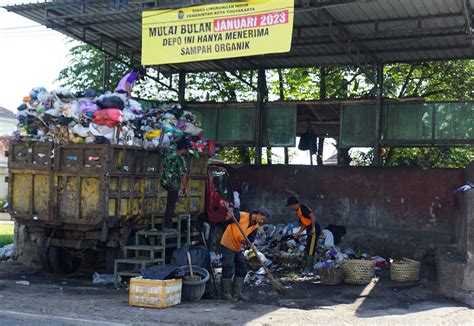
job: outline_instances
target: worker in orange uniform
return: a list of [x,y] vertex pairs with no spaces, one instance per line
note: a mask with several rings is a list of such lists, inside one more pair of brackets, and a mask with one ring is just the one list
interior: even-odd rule
[[226,221],[228,224],[222,237],[220,244],[220,250],[223,256],[221,285],[222,289],[222,298],[225,300],[237,301],[235,300],[248,301],[248,297],[242,293],[244,281],[247,271],[246,263],[242,249],[245,240],[238,227],[233,220],[234,215],[251,242],[255,240],[259,224],[265,222],[266,219],[271,217],[270,211],[264,207],[261,207],[252,211],[251,213],[237,210],[232,211],[228,211]]
[[310,274],[313,268],[314,260],[314,253],[317,242],[317,240],[321,233],[321,228],[316,221],[316,216],[309,207],[300,203],[297,197],[293,196],[287,198],[287,205],[291,210],[296,212],[300,222],[301,228],[295,236],[297,238],[301,237],[302,233],[306,230],[307,238],[305,249],[305,265],[303,271],[303,275],[307,275]]

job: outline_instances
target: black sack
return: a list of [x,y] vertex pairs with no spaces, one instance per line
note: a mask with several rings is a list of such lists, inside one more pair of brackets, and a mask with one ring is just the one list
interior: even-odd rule
[[165,280],[171,278],[169,277],[174,277],[174,273],[180,268],[178,266],[170,265],[157,265],[153,266],[147,267],[140,269],[140,272],[145,279],[161,280]]
[[122,99],[120,97],[116,96],[106,96],[96,101],[96,104],[102,109],[108,109],[110,108],[122,110],[124,109],[124,103]]
[[301,136],[300,141],[298,145],[298,149],[302,151],[310,150],[310,154],[315,154],[317,151],[317,137],[314,133],[312,127],[308,127],[306,133]]

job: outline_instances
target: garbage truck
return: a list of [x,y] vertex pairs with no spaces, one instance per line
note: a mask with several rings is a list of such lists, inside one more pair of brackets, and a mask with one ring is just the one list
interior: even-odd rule
[[[37,258],[44,271],[65,274],[76,271],[83,260],[93,265],[106,262],[107,269],[112,272],[115,259],[120,256],[123,247],[129,244],[135,233],[149,227],[153,220],[159,231],[163,218],[167,193],[160,185],[161,167],[162,161],[158,150],[108,144],[55,144],[47,142],[11,141],[8,153],[9,212],[18,225],[27,229],[35,243]],[[196,240],[200,240],[202,233],[194,231],[198,221],[213,224],[223,221],[228,207],[234,205],[229,175],[224,166],[208,165],[206,156],[187,158],[189,196],[179,196],[176,209],[176,215],[185,214],[190,216],[187,232]],[[171,242],[166,246],[177,246]],[[186,236],[184,230],[180,237]]]

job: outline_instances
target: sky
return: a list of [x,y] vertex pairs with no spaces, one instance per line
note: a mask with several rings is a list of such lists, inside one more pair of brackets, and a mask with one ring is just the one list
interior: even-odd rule
[[[57,80],[60,70],[68,66],[68,50],[72,46],[71,39],[62,34],[46,28],[34,22],[0,8],[0,71],[2,75],[0,79],[0,107],[4,107],[16,113],[16,109],[22,102],[23,97],[28,95],[32,88],[42,86],[49,90],[59,87]],[[292,148],[298,153],[291,163],[296,164],[310,164],[309,152],[302,152]],[[331,145],[334,141],[330,139],[326,143],[322,159],[326,159],[335,154],[335,148]],[[0,5],[20,3],[35,2],[31,1],[0,0]],[[283,158],[283,149],[274,149],[275,154]]]
[[[8,12],[0,7],[0,71],[2,75],[0,79],[0,106],[13,111],[21,104],[23,97],[28,95],[30,90],[35,87],[42,86],[50,90],[59,86],[55,81],[59,74],[60,70],[67,66],[68,62],[67,55],[70,46],[68,42],[69,38],[59,33],[46,28],[18,15]],[[15,1],[6,1],[10,4]],[[5,1],[0,1],[1,5]]]

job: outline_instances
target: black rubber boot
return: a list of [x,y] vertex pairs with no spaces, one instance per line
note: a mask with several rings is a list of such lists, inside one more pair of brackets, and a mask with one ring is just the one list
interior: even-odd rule
[[249,297],[245,295],[242,293],[244,282],[244,278],[238,277],[234,277],[233,287],[233,291],[234,295],[233,294],[234,299],[241,301],[249,301]]
[[226,279],[222,278],[221,281],[221,286],[222,298],[223,300],[232,301],[236,301],[232,296],[231,292],[232,284],[232,280],[230,279]]
[[314,257],[312,256],[306,256],[305,259],[305,264],[304,268],[302,272],[302,276],[308,276],[313,274]]

